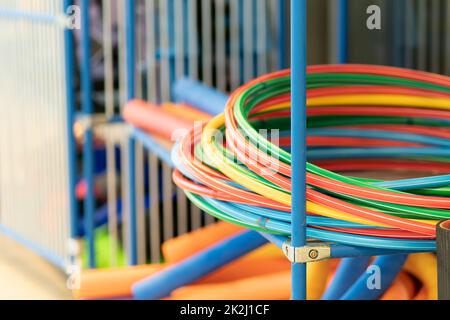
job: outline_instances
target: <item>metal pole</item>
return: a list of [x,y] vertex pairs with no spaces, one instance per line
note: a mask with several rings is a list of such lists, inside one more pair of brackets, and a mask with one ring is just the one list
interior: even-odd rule
[[[84,220],[87,243],[88,243],[88,253],[89,259],[88,264],[90,268],[95,268],[96,264],[95,254],[94,213],[95,209],[94,186],[94,171],[93,136],[93,131],[89,124],[85,132],[85,138],[83,152],[83,166],[84,178],[86,179],[87,191],[84,207]],[[93,111],[92,96],[91,61],[90,25],[89,16],[89,10],[90,0],[84,0],[81,2],[82,40],[82,64],[81,68],[82,96],[82,106],[83,112],[87,117],[92,116]]]
[[348,59],[348,21],[347,23],[348,17],[348,0],[339,0],[338,7],[337,31],[337,36],[338,40],[337,43],[338,63],[342,64],[347,63]]
[[[128,188],[129,215],[128,226],[129,248],[128,252],[130,265],[137,265],[137,219],[136,196],[136,175],[135,140],[131,135],[128,141],[128,180],[129,184]],[[135,98],[136,83],[135,82],[135,11],[135,0],[128,0],[125,2],[126,26],[126,54],[127,76],[127,99],[131,100]]]
[[[292,156],[292,246],[297,247],[303,247],[306,243],[306,149],[306,91],[307,25],[307,0],[291,0],[291,73],[292,124],[291,122],[292,146],[291,150]],[[292,299],[297,300],[306,299],[306,264],[302,263],[292,263]]]
[[[76,180],[76,154],[75,138],[73,134],[73,128],[75,108],[74,85],[73,81],[74,69],[74,43],[72,31],[73,30],[67,29],[64,31],[65,53],[65,63],[66,85],[67,113],[66,117],[67,125],[67,141],[69,184],[69,198],[70,230],[72,239],[78,238],[79,234],[79,224],[77,200],[75,196]],[[65,0],[64,5],[64,11],[72,5],[72,0]]]
[[136,143],[134,137],[130,136],[128,140],[128,167],[129,189],[128,199],[130,208],[129,209],[128,234],[129,240],[128,257],[129,265],[137,265],[138,256],[137,251],[137,224],[136,191]]
[[437,246],[438,268],[438,294],[439,300],[450,300],[450,220],[442,222],[437,226]]
[[136,65],[135,56],[135,0],[128,0],[125,2],[126,24],[126,52],[127,74],[127,96],[128,100],[135,99],[135,63]]

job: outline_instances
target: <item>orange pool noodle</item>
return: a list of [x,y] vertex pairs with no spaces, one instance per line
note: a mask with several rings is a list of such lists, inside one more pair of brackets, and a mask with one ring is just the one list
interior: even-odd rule
[[382,297],[380,300],[412,300],[414,297],[416,289],[414,282],[412,278],[409,274],[403,272],[399,274],[399,275],[395,281]]
[[426,300],[437,300],[438,296],[437,269],[437,259],[434,253],[421,253],[419,254],[414,254],[410,255],[405,265],[404,270],[408,272],[418,279],[423,285],[426,289],[428,295]]
[[181,236],[167,241],[163,244],[162,249],[164,258],[167,263],[176,263],[218,242],[245,230],[244,228],[225,222],[220,222],[206,227]]
[[143,266],[120,268],[84,270],[80,274],[80,288],[73,291],[73,294],[76,299],[102,299],[128,297],[132,296],[131,287],[132,284],[140,280],[156,273],[162,269],[164,265],[147,265]]
[[[128,267],[113,269],[104,269],[86,270],[81,273],[80,289],[72,291],[76,299],[103,299],[125,297],[131,296],[131,288],[134,283],[154,274],[160,271],[165,267],[170,265],[147,265],[149,266]],[[290,270],[290,263],[285,259],[278,258],[266,259],[255,259],[250,256],[246,256],[227,265],[212,273],[199,281],[198,284],[222,283],[239,280],[253,276],[260,276],[278,272]]]
[[[258,264],[253,261],[253,266],[248,272],[249,276],[240,280],[231,281],[222,283],[200,284],[189,286],[175,290],[171,298],[177,300],[286,300],[290,299],[291,289],[291,277],[290,264],[285,258],[284,260],[286,271],[274,272],[264,275],[257,275],[258,269],[266,265],[262,263]],[[308,265],[308,299],[319,299],[324,291],[328,273],[331,265],[329,261],[323,261],[314,263]]]
[[171,298],[175,300],[287,300],[290,298],[291,276],[290,270],[268,275],[254,277],[236,281],[217,284],[209,284],[188,286],[175,291]]
[[413,300],[415,300],[424,301],[429,299],[429,296],[428,291],[426,287],[422,287]]
[[211,115],[208,114],[198,110],[190,106],[185,104],[180,104],[166,103],[162,105],[161,104],[161,109],[169,113],[186,120],[193,121],[206,121],[210,119],[211,119]]
[[124,119],[129,123],[138,128],[169,140],[171,139],[174,132],[178,130],[188,130],[192,128],[194,124],[192,121],[182,119],[154,105],[141,100],[133,100],[128,102],[124,109],[123,114]]

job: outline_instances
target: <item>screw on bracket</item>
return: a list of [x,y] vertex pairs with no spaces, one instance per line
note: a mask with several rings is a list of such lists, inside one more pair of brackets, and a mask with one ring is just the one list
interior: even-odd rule
[[296,248],[292,246],[289,240],[283,244],[283,251],[287,257],[291,262],[299,263],[303,263],[312,262],[323,260],[330,258],[331,254],[330,245],[323,243],[311,243],[305,246],[300,248]]
[[319,256],[319,251],[315,249],[313,249],[309,251],[309,257],[314,260],[316,260]]

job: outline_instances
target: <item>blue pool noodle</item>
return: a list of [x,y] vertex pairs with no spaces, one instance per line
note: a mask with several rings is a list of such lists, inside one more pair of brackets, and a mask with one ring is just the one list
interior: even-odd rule
[[201,83],[197,81],[185,78],[183,78],[175,82],[173,89],[174,96],[177,102],[185,103],[211,115],[217,115],[222,113],[228,100],[228,96],[225,94]]
[[360,257],[356,258],[347,258],[342,260],[339,266],[336,271],[332,281],[322,297],[322,300],[337,300],[344,295],[347,290],[357,281],[360,276],[367,268],[370,262],[371,257]]
[[155,275],[134,284],[132,290],[134,298],[141,300],[154,300],[169,297],[172,292],[176,289],[192,283],[198,280],[223,266],[256,249],[267,243],[267,240],[258,233],[254,231],[247,231],[220,242],[204,250],[181,262],[162,271]]
[[382,297],[382,296],[389,288],[393,283],[402,269],[407,259],[408,255],[398,255],[394,256],[382,256],[377,258],[371,266],[378,266],[380,270],[381,289],[373,289],[369,288],[367,282],[372,273],[364,272],[354,284],[344,294],[339,300],[376,300]]

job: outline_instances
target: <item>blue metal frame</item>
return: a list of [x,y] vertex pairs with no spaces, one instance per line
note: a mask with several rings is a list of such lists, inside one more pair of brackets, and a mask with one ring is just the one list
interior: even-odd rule
[[[79,236],[78,222],[79,224],[78,207],[75,192],[77,176],[76,165],[76,142],[72,131],[75,115],[74,72],[74,43],[72,30],[66,28],[64,31],[64,61],[66,100],[66,121],[67,149],[68,191],[69,213],[69,230],[71,239],[77,239]],[[60,257],[41,245],[27,239],[15,231],[5,226],[0,224],[0,233],[28,248],[57,267],[64,270],[69,263],[74,263],[76,257],[72,256],[66,257]],[[61,25],[61,19],[54,15],[37,13],[30,11],[21,11],[0,7],[0,18],[29,21],[29,22],[53,25]],[[63,9],[60,14],[66,16],[67,10],[74,2],[71,0],[64,0],[63,5]],[[75,252],[70,252],[71,256]]]
[[[84,204],[84,220],[88,254],[88,265],[91,269],[96,267],[95,240],[94,211],[95,212],[94,177],[94,138],[93,129],[90,127],[86,129],[83,150],[83,175],[86,181],[87,191]],[[91,58],[90,27],[89,10],[90,0],[82,0],[81,7],[82,47],[81,79],[82,95],[82,108],[83,112],[86,117],[91,117],[93,113],[92,88],[91,69]]]
[[0,233],[31,250],[39,256],[43,258],[55,266],[63,270],[65,270],[67,266],[67,260],[53,253],[48,249],[34,242],[27,239],[15,231],[0,224]]
[[[128,231],[129,240],[128,261],[130,265],[137,265],[138,261],[137,244],[137,217],[136,194],[136,142],[134,136],[130,134],[128,141],[128,164],[129,204],[129,219],[128,223],[129,233]],[[126,41],[127,87],[127,99],[131,100],[135,98],[135,72],[136,68],[135,53],[135,0],[129,0],[125,2],[126,24]]]
[[348,0],[338,0],[337,25],[337,53],[338,63],[342,64],[347,63],[348,59],[348,22],[347,24],[348,16]]
[[[68,29],[64,30],[65,62],[66,86],[66,101],[67,105],[66,116],[67,125],[66,129],[67,139],[67,151],[68,159],[69,201],[70,229],[71,237],[74,239],[79,237],[79,228],[78,205],[75,193],[77,176],[76,163],[76,144],[72,129],[75,115],[75,106],[74,85],[73,81],[74,73],[74,43],[72,30]],[[73,0],[64,0],[64,9],[66,10],[73,4]]]
[[130,214],[128,223],[129,231],[129,258],[128,256],[129,265],[137,265],[138,261],[137,260],[137,218],[136,193],[136,165],[135,167],[136,159],[136,142],[135,138],[131,135],[128,140],[128,144],[129,178],[129,206]]
[[[307,46],[307,0],[291,0],[291,94],[292,114],[291,118],[292,144],[291,150],[292,158],[292,234],[291,244],[295,247],[302,247],[306,245],[306,162],[307,161],[306,152],[307,147],[306,140],[306,76]],[[292,298],[295,300],[306,299],[306,264],[302,263],[292,263]]]

